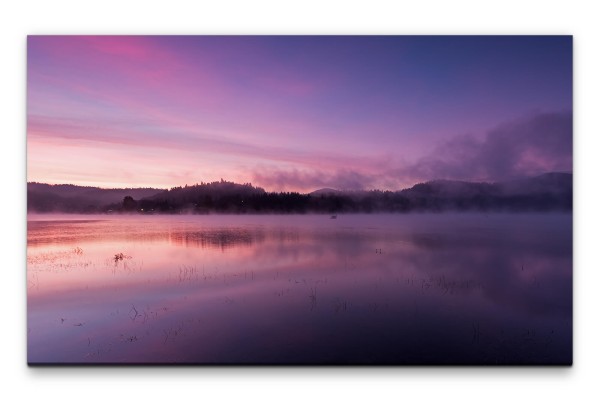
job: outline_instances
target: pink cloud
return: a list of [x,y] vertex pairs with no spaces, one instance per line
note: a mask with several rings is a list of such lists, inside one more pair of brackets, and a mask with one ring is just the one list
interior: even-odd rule
[[573,123],[571,112],[554,112],[552,113],[539,113],[498,125],[481,138],[470,136],[451,137],[412,164],[408,164],[396,170],[397,173],[419,181],[438,178],[470,180],[492,181],[539,174],[551,171],[572,171]]
[[214,71],[208,71],[197,65],[190,65],[182,60],[178,54],[160,45],[150,37],[124,36],[72,36],[67,37],[30,37],[30,44],[37,54],[48,54],[53,64],[48,67],[36,67],[35,60],[30,62],[29,76],[53,86],[58,95],[72,93],[90,96],[93,101],[99,96],[117,103],[125,101],[138,104],[168,106],[172,109],[183,108],[191,105],[202,108],[212,105],[223,99],[222,94],[227,92],[224,83],[217,80]]
[[132,58],[138,61],[150,61],[155,59],[156,54],[159,50],[152,43],[147,37],[141,36],[82,36],[81,39],[95,50],[104,53],[113,54],[122,57]]
[[[260,46],[261,40],[165,38],[136,36],[31,36],[28,45],[28,169],[34,179],[111,181],[117,179],[166,186],[213,178],[260,180],[260,184],[273,189],[309,186],[312,179],[316,185],[364,188],[379,186],[396,190],[400,185],[433,178],[483,178],[572,166],[572,133],[563,119],[531,124],[516,123],[486,135],[450,138],[452,133],[464,132],[463,127],[483,132],[477,124],[456,122],[462,115],[430,114],[420,109],[419,96],[387,101],[394,93],[367,90],[360,84],[351,92],[353,81],[338,68],[311,66],[299,52],[296,60],[282,59],[277,47]],[[120,164],[110,165],[102,160],[118,156]],[[434,142],[441,137],[450,139],[435,149]],[[441,117],[443,123],[427,124]]]

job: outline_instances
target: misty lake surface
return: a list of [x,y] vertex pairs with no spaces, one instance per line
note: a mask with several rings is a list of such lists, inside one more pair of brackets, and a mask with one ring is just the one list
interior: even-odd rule
[[570,364],[572,359],[572,214],[376,214],[372,215],[308,215],[72,216],[28,215],[27,282],[28,363],[37,363],[289,364]]

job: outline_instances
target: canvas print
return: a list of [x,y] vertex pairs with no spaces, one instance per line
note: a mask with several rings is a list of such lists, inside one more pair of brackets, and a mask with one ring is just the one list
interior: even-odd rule
[[573,344],[573,298],[572,169],[573,163],[572,36],[397,36],[29,36],[27,42],[27,364],[294,365],[571,365]]

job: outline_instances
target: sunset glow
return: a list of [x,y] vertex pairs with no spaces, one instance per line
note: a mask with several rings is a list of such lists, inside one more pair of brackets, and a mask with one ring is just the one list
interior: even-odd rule
[[28,40],[27,181],[108,187],[169,187],[223,179],[241,183],[250,182],[271,191],[310,191],[323,187],[347,189],[400,189],[428,179],[492,180],[551,171],[572,171],[572,41],[570,37],[374,37],[165,36],[30,36]]

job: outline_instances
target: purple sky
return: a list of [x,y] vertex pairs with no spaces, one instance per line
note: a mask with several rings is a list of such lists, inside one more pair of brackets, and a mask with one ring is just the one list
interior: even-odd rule
[[28,181],[112,187],[168,187],[223,179],[254,184],[275,191],[286,190],[309,191],[322,187],[350,189],[400,189],[428,179],[496,180],[551,171],[572,171],[572,37],[465,36],[445,37],[339,36],[269,37],[30,36],[28,40]]

